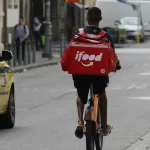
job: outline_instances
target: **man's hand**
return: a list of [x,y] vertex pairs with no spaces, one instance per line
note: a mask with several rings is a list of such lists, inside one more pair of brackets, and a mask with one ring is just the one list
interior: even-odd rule
[[28,36],[26,36],[25,35],[24,40],[26,40]]
[[116,71],[121,69],[120,61],[118,59],[117,65],[116,63],[116,68],[114,72],[116,72]]

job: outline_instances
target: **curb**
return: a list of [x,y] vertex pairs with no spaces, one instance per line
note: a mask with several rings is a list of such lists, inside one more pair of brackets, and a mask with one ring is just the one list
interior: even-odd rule
[[60,60],[50,60],[52,61],[48,61],[41,63],[39,63],[28,65],[15,68],[12,68],[13,73],[20,73],[26,71],[24,70],[29,70],[42,67],[46,66],[50,66],[59,64]]
[[117,48],[126,48],[128,46],[124,44],[125,45],[120,45],[122,44],[118,45],[120,44],[114,44],[114,47]]

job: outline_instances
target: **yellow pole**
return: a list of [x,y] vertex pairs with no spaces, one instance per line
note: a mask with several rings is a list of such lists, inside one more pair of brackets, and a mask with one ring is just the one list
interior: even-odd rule
[[89,0],[88,3],[89,3],[89,7],[93,7],[93,0]]
[[137,43],[140,44],[140,30],[138,29],[137,39]]
[[137,14],[138,22],[138,29],[137,33],[138,31],[137,36],[137,43],[140,44],[140,21],[141,23],[140,18],[140,9],[139,11],[140,7],[138,4]]

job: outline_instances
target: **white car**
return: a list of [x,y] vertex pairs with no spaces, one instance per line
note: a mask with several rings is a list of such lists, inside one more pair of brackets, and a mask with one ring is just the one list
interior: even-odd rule
[[125,29],[127,33],[127,39],[135,39],[135,40],[137,39],[138,31],[141,31],[139,32],[140,34],[140,41],[143,42],[145,41],[144,30],[144,26],[142,22],[140,24],[140,19],[139,19],[136,17],[123,17],[125,18],[121,18],[120,21],[115,21],[115,25],[117,25],[119,29]]

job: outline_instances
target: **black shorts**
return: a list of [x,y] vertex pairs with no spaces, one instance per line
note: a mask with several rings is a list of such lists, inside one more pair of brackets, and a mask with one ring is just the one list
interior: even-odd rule
[[74,81],[74,85],[77,90],[78,95],[84,104],[88,103],[87,102],[88,96],[90,85],[91,82],[93,85],[93,93],[96,94],[100,94],[104,92],[106,87],[108,86],[109,82],[109,77],[107,76],[96,76],[80,75],[72,75]]

